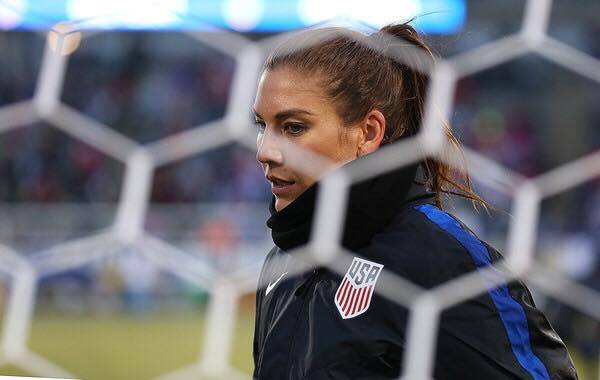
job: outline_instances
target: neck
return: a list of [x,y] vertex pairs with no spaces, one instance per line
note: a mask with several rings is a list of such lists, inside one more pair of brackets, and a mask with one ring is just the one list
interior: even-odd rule
[[[367,245],[375,234],[383,229],[405,203],[416,196],[424,196],[428,194],[422,185],[418,185],[414,182],[418,164],[400,168],[352,185],[349,190],[342,242],[342,246],[351,250],[355,250]],[[275,197],[272,198],[270,206],[271,216],[267,221],[267,226],[271,229],[274,243],[282,249],[288,250],[308,243],[311,234],[319,186],[317,182],[284,208],[279,211],[275,210]],[[338,169],[342,170],[347,166],[352,165],[353,161]]]

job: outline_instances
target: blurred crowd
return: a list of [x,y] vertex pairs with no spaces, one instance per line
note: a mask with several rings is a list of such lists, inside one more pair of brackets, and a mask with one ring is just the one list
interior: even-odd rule
[[[219,119],[225,114],[235,65],[231,58],[184,35],[175,33],[109,32],[85,39],[69,61],[61,97],[67,105],[110,127],[130,139],[143,143],[150,143],[178,132]],[[459,81],[451,125],[464,145],[528,177],[535,176],[600,148],[600,85],[533,56],[529,55]],[[93,203],[102,202],[114,203],[119,198],[124,174],[123,164],[45,123],[35,124],[0,134],[0,203],[75,202]],[[253,151],[238,145],[227,145],[158,169],[154,175],[151,198],[153,204],[237,202],[259,202],[265,207],[271,196]],[[541,248],[548,247],[556,253],[551,259],[567,275],[600,291],[600,180],[596,179],[543,202],[539,230]],[[0,106],[30,98],[34,89],[43,49],[43,38],[32,32],[6,32],[0,34]],[[104,272],[100,284],[111,284],[110,275],[133,281],[124,293],[131,310],[145,310],[148,301],[145,294],[155,285],[156,274],[133,257],[118,264],[119,270]],[[241,244],[238,239],[223,241],[222,236],[248,236],[243,232],[254,225],[264,229],[264,220],[247,220],[241,225],[233,214],[226,218],[204,221],[185,239],[208,242],[216,250]],[[167,213],[151,214],[147,223],[152,231],[177,230],[185,221]],[[502,234],[506,225],[482,214],[475,214],[474,221],[482,235],[494,237]],[[480,194],[503,210],[510,211],[510,196],[477,185],[477,173],[471,173]],[[599,54],[600,46],[577,40],[594,54]],[[565,334],[572,334],[569,323],[557,322]],[[591,328],[595,338],[600,333],[596,323]],[[564,309],[557,308],[556,315],[560,316]],[[95,287],[100,294],[107,289]]]

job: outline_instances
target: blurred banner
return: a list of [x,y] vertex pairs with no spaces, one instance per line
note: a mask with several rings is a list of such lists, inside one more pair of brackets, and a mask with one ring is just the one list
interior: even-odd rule
[[191,30],[206,29],[209,25],[247,32],[270,32],[290,30],[312,25],[316,23],[337,19],[361,20],[370,26],[379,27],[391,22],[407,20],[418,16],[416,26],[425,33],[445,34],[451,33],[461,28],[466,18],[466,7],[463,0],[408,0],[400,1],[378,0],[366,2],[362,1],[337,0],[324,2],[316,0],[160,0],[156,1],[136,0],[125,1],[69,0],[43,1],[22,0],[0,0],[0,29],[46,29],[58,22],[83,20],[103,16],[88,26],[101,29],[144,29]]

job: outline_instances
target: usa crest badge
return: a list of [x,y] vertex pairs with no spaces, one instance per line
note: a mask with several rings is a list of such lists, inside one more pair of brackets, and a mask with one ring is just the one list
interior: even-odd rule
[[339,312],[343,319],[347,319],[355,317],[367,311],[371,302],[375,285],[384,265],[360,258],[354,257],[352,262],[348,270],[344,276],[335,294],[335,304]]

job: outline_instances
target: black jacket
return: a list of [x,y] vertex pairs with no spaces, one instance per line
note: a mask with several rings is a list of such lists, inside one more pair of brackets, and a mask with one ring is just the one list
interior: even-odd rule
[[[412,166],[355,185],[351,188],[343,240],[343,246],[356,254],[346,276],[342,276],[324,268],[318,268],[299,275],[287,275],[300,264],[292,249],[308,242],[318,184],[310,188],[283,210],[276,212],[271,202],[271,217],[268,222],[276,246],[268,253],[259,281],[254,342],[254,379],[395,379],[400,375],[405,341],[408,313],[406,308],[378,295],[374,289],[385,285],[390,272],[402,277],[425,289],[431,289],[461,275],[498,261],[502,257],[496,250],[480,240],[454,217],[434,207],[433,196],[414,182],[416,167]],[[565,345],[536,306],[523,282],[514,281],[444,311],[439,327],[434,375],[434,379],[578,379]]]

